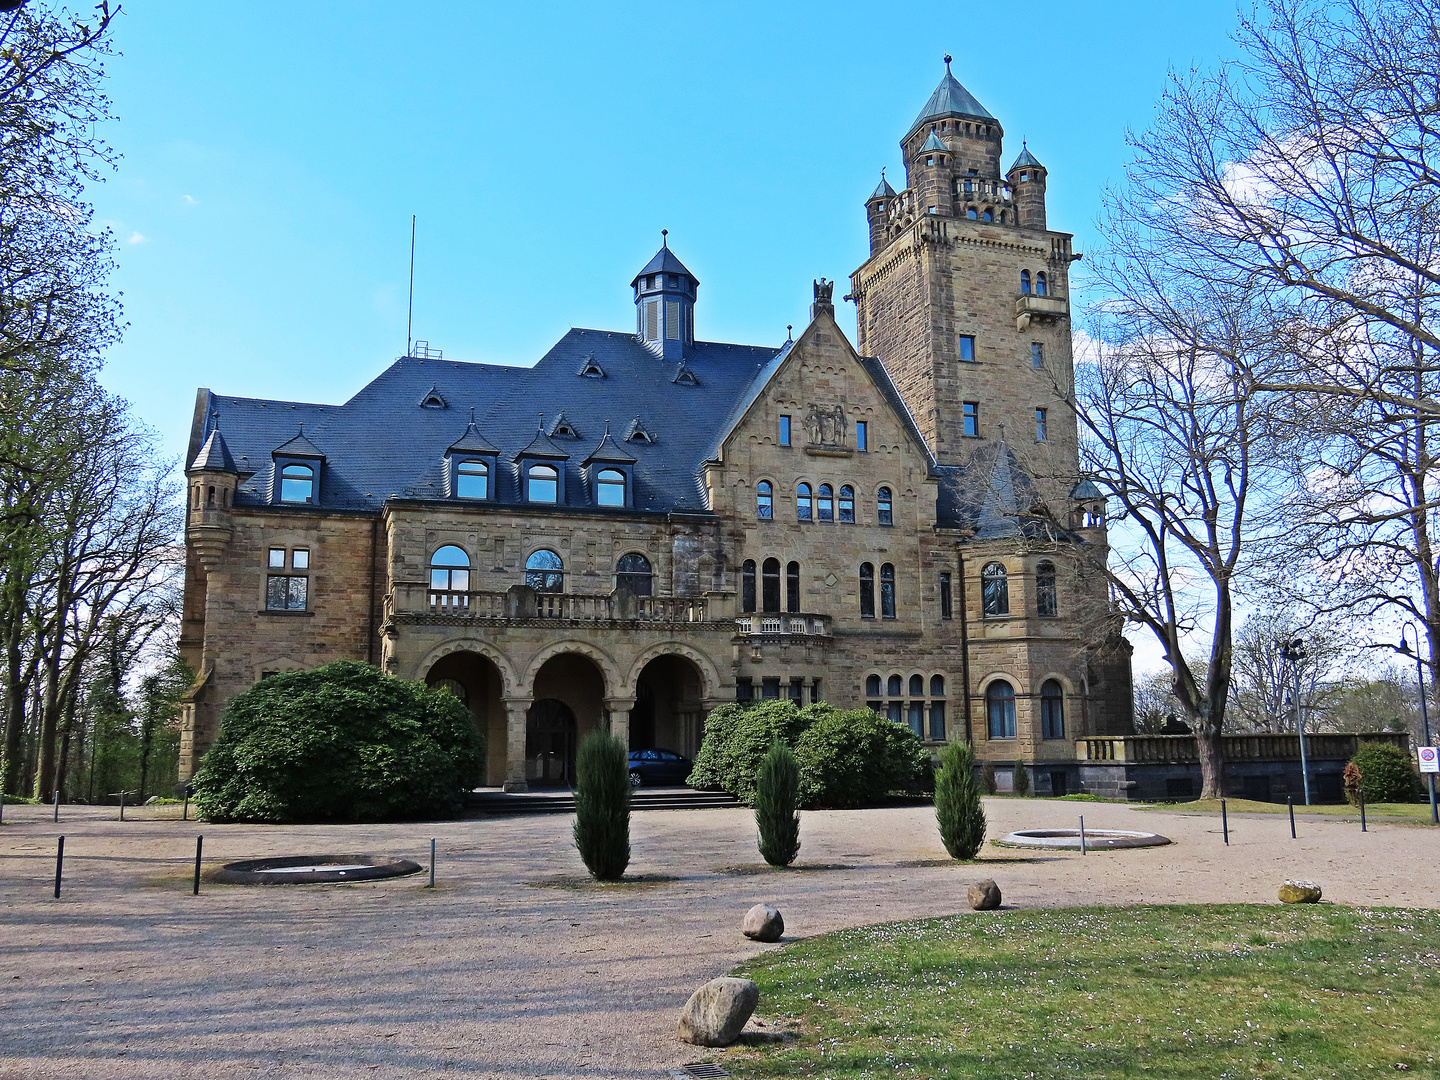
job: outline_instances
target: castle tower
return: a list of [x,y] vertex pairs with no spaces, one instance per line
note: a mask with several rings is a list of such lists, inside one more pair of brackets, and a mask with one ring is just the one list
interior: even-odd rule
[[901,141],[908,188],[896,194],[880,189],[865,202],[871,242],[871,257],[852,274],[860,352],[883,360],[942,465],[964,465],[980,445],[1004,437],[1060,521],[1069,516],[1072,490],[1079,478],[1076,422],[1064,400],[1073,390],[1068,271],[1073,259],[1070,234],[1048,230],[1045,211],[1046,171],[1026,148],[1006,174],[1001,171],[1003,127],[953,76],[947,56],[945,75]]
[[698,289],[698,280],[668,248],[668,230],[662,230],[662,247],[631,282],[637,313],[637,339],[658,355],[667,360],[680,360],[694,344],[694,307]]
[[239,480],[239,471],[218,426],[218,420],[213,420],[212,431],[196,458],[186,470],[188,497],[186,531],[187,539],[207,571],[214,569],[230,540],[233,532],[232,507],[234,492]]

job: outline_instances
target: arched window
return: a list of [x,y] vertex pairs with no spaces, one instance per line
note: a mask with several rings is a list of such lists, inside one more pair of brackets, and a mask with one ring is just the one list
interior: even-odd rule
[[818,520],[823,521],[834,521],[834,506],[833,487],[827,483],[819,486],[818,497]]
[[538,592],[547,593],[559,593],[563,591],[563,561],[557,553],[548,549],[538,549],[527,558],[526,567],[525,584]]
[[626,588],[638,596],[652,596],[653,583],[652,568],[647,557],[639,553],[628,553],[620,558],[617,563],[616,583],[618,587]]
[[761,480],[756,486],[756,508],[757,518],[766,520],[773,519],[773,485],[768,481]]
[[487,463],[480,460],[465,460],[457,463],[456,470],[456,496],[462,498],[485,499],[489,497],[489,471]]
[[849,485],[844,485],[840,488],[839,503],[839,515],[838,520],[843,523],[855,523],[854,500],[854,488]]
[[859,573],[860,581],[860,612],[862,618],[875,618],[875,590],[874,567],[869,562],[861,564]]
[[602,506],[621,507],[626,506],[626,475],[619,469],[604,469],[598,473],[596,485],[596,504]]
[[984,616],[990,617],[1007,616],[1009,612],[1008,583],[1007,574],[1004,566],[997,562],[991,562],[984,567],[981,574],[982,594],[982,611]]
[[1038,272],[1036,276],[1036,294],[1039,296],[1047,296],[1047,275],[1043,272]]
[[762,567],[762,611],[767,612],[780,612],[780,564],[778,560],[772,557],[765,560]]
[[1037,566],[1036,581],[1038,615],[1042,617],[1058,617],[1058,593],[1055,566],[1046,560]]
[[745,560],[742,569],[742,611],[749,613],[756,611],[756,564],[754,560]]
[[558,471],[554,466],[542,464],[531,465],[528,471],[528,501],[538,503],[558,503]]
[[982,218],[985,222],[994,222],[994,213],[992,208],[986,208],[983,213]]
[[431,559],[430,576],[430,590],[464,592],[469,590],[470,562],[468,554],[460,547],[451,545],[442,547],[435,552]]
[[879,524],[886,525],[893,525],[893,510],[891,489],[887,487],[880,487],[877,493],[877,515]]
[[303,464],[291,463],[282,467],[280,496],[281,502],[308,504],[313,503],[314,487],[314,468]]
[[889,678],[887,684],[887,695],[894,697],[901,696],[903,691],[902,684],[902,677],[898,674],[892,674]]
[[813,519],[813,495],[811,485],[802,481],[797,486],[797,520],[804,521],[809,521]]
[[977,209],[974,207],[968,207],[966,213],[967,220],[976,220],[978,216]]
[[992,739],[1010,739],[1016,737],[1015,697],[1013,688],[1010,683],[1002,679],[998,679],[989,684],[986,691],[986,700],[988,735]]
[[913,674],[909,680],[909,694],[913,697],[920,697],[924,695],[924,677],[918,674]]
[[792,561],[788,563],[786,570],[786,586],[787,612],[797,612],[801,611],[800,592],[800,563]]
[[895,572],[892,564],[884,563],[880,571],[880,602],[882,618],[891,619],[896,618],[896,605]]
[[882,684],[880,676],[873,674],[867,677],[866,684],[866,693],[867,697],[875,698],[881,696],[881,688]]
[[930,695],[933,697],[941,697],[945,696],[945,681],[943,675],[936,674],[931,677],[930,682]]
[[1041,689],[1041,729],[1042,739],[1065,739],[1063,692],[1061,684],[1057,680],[1051,679],[1044,682]]
[[1031,273],[1027,270],[1021,270],[1020,280],[1021,294],[1028,295],[1032,293]]

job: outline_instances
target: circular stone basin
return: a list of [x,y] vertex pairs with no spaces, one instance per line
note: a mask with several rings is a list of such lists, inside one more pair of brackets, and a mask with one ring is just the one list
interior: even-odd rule
[[304,855],[230,862],[208,876],[213,882],[247,885],[270,885],[312,883],[337,883],[373,880],[409,875],[422,871],[421,865],[411,860],[382,858],[360,855],[322,856]]
[[[1023,848],[1081,850],[1080,830],[1076,829],[1059,829],[1055,830],[1028,830],[1013,832],[998,842],[1001,846]],[[1157,834],[1134,831],[1093,829],[1087,828],[1084,834],[1086,850],[1105,850],[1170,845],[1170,839]]]

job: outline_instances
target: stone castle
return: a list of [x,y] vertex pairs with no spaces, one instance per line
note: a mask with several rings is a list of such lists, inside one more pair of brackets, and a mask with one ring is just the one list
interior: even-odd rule
[[1016,762],[1027,765],[1041,794],[1079,790],[1078,742],[1132,731],[1129,651],[1108,613],[1101,566],[1107,556],[1104,498],[1080,473],[1071,395],[1070,236],[1046,226],[1046,170],[1026,148],[1001,172],[1003,127],[949,72],[902,140],[907,186],[897,193],[884,178],[866,203],[871,251],[851,279],[859,336],[853,346],[836,321],[831,282],[816,281],[809,327],[777,348],[697,340],[698,281],[666,244],[633,279],[634,331],[571,330],[530,369],[457,362],[412,349],[341,406],[198,394],[191,440],[182,650],[199,675],[185,703],[181,771],[187,777],[216,736],[227,699],[268,675],[350,658],[452,690],[489,738],[485,783],[513,790],[571,779],[576,739],[603,726],[639,747],[697,751],[708,711],[723,702],[775,698],[873,708],[934,745],[968,738],[1006,783]]

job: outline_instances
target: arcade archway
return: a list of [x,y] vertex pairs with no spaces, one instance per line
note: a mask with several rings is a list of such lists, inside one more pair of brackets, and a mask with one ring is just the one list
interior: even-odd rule
[[533,702],[526,715],[526,781],[534,786],[573,784],[575,747],[586,734],[603,726],[605,683],[601,670],[591,658],[577,653],[562,653],[547,660],[536,673],[532,691]]
[[466,705],[477,728],[486,737],[487,747],[483,784],[498,785],[504,782],[506,771],[506,715],[502,701],[503,679],[495,663],[485,656],[470,651],[458,651],[442,657],[426,672],[425,681],[431,687],[444,686]]
[[636,702],[630,713],[630,749],[645,749],[656,747],[673,750],[692,758],[698,752],[703,734],[703,682],[699,668],[689,659],[681,655],[668,654],[652,659],[642,670],[636,683]]

